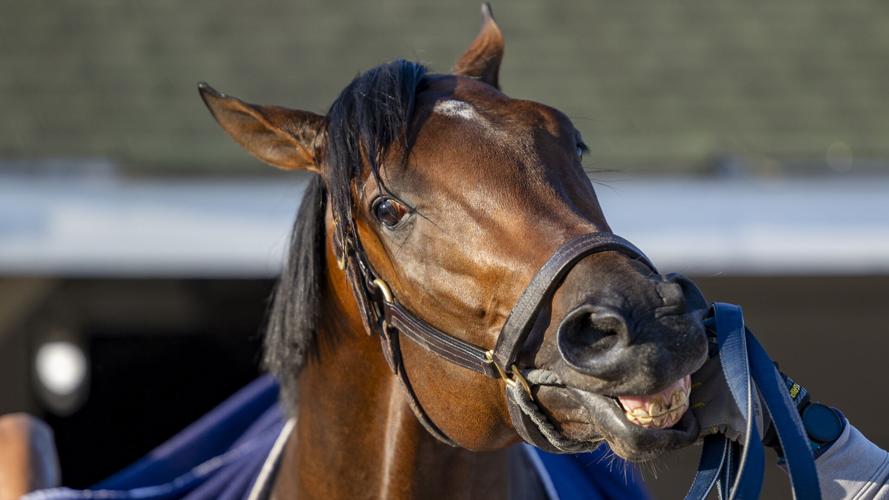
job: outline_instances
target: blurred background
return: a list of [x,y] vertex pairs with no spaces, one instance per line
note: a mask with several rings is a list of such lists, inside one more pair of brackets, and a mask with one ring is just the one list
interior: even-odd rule
[[[55,428],[66,485],[86,486],[136,459],[256,376],[263,319],[305,177],[277,172],[244,154],[209,117],[195,90],[201,79],[248,101],[286,105],[321,113],[357,72],[401,56],[446,72],[479,30],[478,2],[259,0],[255,1],[89,0],[66,2],[1,0],[0,33],[0,413],[25,410],[46,419]],[[662,269],[692,275],[711,299],[743,304],[749,324],[783,368],[823,400],[837,406],[872,440],[889,449],[884,365],[889,346],[889,3],[877,1],[617,2],[582,0],[549,2],[523,0],[493,4],[508,47],[500,78],[506,93],[556,106],[573,119],[592,151],[585,160],[613,229],[642,247]],[[655,498],[675,498],[689,485],[699,449],[691,449],[645,468]],[[773,467],[764,497],[788,496],[783,473]]]

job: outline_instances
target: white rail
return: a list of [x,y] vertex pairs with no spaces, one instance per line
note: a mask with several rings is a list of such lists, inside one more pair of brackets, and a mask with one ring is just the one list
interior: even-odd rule
[[[304,185],[304,178],[204,180],[200,179],[124,180],[113,177],[91,178],[48,178],[0,175],[0,275],[247,277],[272,276],[278,271],[294,214]],[[662,270],[675,270],[692,274],[846,274],[889,273],[889,177],[822,178],[818,179],[666,179],[636,178],[612,179],[596,188],[612,228],[647,252]]]

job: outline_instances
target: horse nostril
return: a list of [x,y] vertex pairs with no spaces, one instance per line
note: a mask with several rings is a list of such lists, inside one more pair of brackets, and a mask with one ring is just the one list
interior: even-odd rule
[[583,305],[569,313],[561,323],[558,330],[557,337],[558,348],[563,358],[571,365],[584,371],[588,371],[605,359],[610,358],[613,351],[617,351],[628,344],[630,340],[629,329],[624,317],[614,310],[609,308],[599,306]]

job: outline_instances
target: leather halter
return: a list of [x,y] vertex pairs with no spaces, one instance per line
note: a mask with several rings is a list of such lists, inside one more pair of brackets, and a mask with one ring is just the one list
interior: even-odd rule
[[529,336],[539,312],[566,275],[580,259],[592,254],[614,250],[642,262],[656,272],[656,268],[642,252],[630,242],[610,232],[600,232],[584,234],[571,239],[558,248],[534,276],[512,309],[500,332],[494,349],[487,350],[460,339],[433,326],[403,306],[389,287],[374,271],[353,228],[351,239],[339,226],[334,238],[334,247],[339,267],[346,270],[368,334],[379,333],[385,357],[391,368],[402,382],[409,396],[410,405],[421,423],[433,436],[450,445],[457,446],[428,416],[419,402],[404,368],[400,347],[401,334],[426,350],[452,363],[490,377],[503,379],[506,384],[510,414],[515,430],[528,442],[542,448],[557,451],[553,447],[518,408],[514,395],[510,390],[520,386],[533,401],[532,389],[516,363]]
[[[525,441],[545,450],[559,452],[583,451],[577,446],[584,446],[560,435],[553,437],[552,429],[527,407],[536,406],[530,384],[516,364],[540,310],[566,275],[581,258],[599,252],[616,251],[643,262],[656,273],[655,268],[640,250],[626,240],[611,233],[589,233],[574,238],[561,245],[538,271],[515,304],[501,330],[495,348],[486,350],[441,331],[417,316],[400,304],[390,288],[373,270],[357,238],[347,239],[339,226],[333,241],[340,269],[346,269],[368,333],[379,332],[386,359],[405,387],[412,408],[421,424],[436,438],[449,445],[458,446],[429,417],[420,404],[406,374],[400,352],[400,333],[440,357],[453,363],[505,382],[506,396],[513,427]],[[721,363],[730,391],[748,426],[745,443],[733,443],[724,435],[706,436],[697,474],[685,499],[694,500],[705,499],[715,484],[722,498],[753,498],[758,496],[763,478],[763,448],[755,417],[758,405],[753,397],[753,386],[757,388],[779,438],[790,475],[795,498],[820,499],[818,476],[803,424],[781,376],[764,350],[746,327],[739,306],[718,303],[713,305],[709,322],[717,338]]]
[[[504,379],[509,412],[514,428],[525,441],[545,450],[559,452],[583,451],[572,447],[578,445],[561,436],[553,438],[549,429],[525,410],[534,397],[530,385],[516,363],[540,310],[564,277],[580,259],[591,254],[608,251],[617,251],[642,262],[656,272],[655,268],[640,250],[626,240],[611,233],[590,233],[573,238],[562,245],[537,272],[514,306],[500,332],[495,348],[486,350],[441,331],[417,316],[400,304],[390,288],[373,270],[357,238],[348,239],[338,230],[333,242],[340,267],[346,269],[368,333],[379,332],[386,359],[405,387],[412,408],[421,424],[436,438],[449,445],[457,446],[427,415],[416,397],[404,368],[399,343],[401,334],[443,359],[493,378]],[[685,499],[696,500],[705,499],[714,486],[718,487],[721,498],[754,498],[758,496],[763,478],[763,448],[755,417],[757,405],[752,388],[757,388],[779,437],[790,476],[795,498],[821,499],[818,476],[803,424],[781,376],[760,344],[745,326],[739,306],[718,303],[713,305],[708,321],[717,338],[721,363],[730,391],[748,426],[745,442],[741,444],[732,442],[724,435],[706,436],[697,474]]]

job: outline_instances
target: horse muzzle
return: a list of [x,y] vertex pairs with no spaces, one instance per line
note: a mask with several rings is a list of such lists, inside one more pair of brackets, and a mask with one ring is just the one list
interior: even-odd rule
[[[679,275],[658,276],[616,260],[608,268],[614,270],[612,276],[602,276],[598,280],[565,278],[566,289],[557,302],[579,304],[570,309],[554,304],[553,315],[557,317],[561,310],[569,309],[551,334],[557,349],[537,358],[535,364],[551,375],[535,377],[542,382],[537,389],[537,399],[552,421],[565,436],[577,442],[593,443],[603,440],[608,441],[614,451],[625,458],[639,461],[653,458],[664,451],[688,445],[695,440],[697,430],[686,415],[689,405],[690,375],[706,361],[707,343],[703,322],[706,306],[704,297],[691,281]],[[605,267],[598,261],[589,267],[596,270]],[[592,282],[597,286],[579,289],[582,284]],[[603,255],[598,258],[622,258]]]

